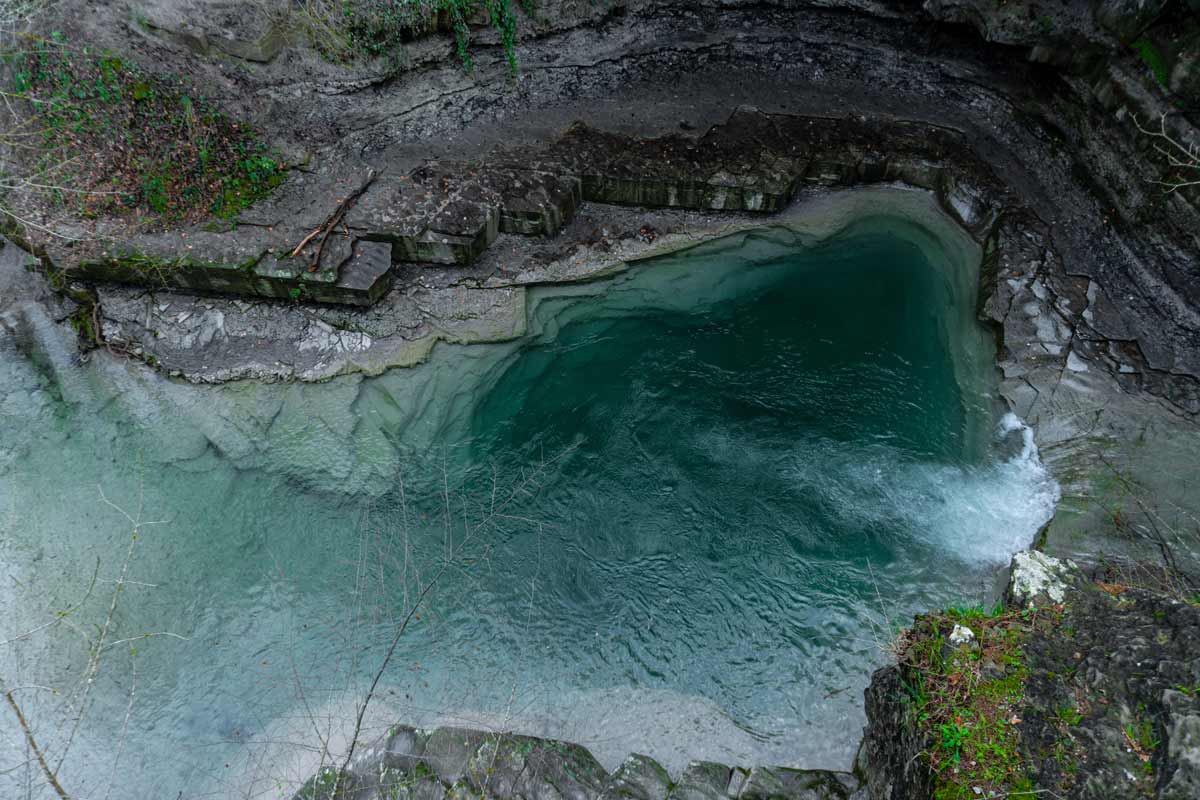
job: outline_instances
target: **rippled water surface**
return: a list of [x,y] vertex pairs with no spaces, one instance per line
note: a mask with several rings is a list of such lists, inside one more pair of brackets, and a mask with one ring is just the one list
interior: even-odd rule
[[[119,749],[118,786],[139,787],[131,796],[277,795],[292,777],[317,763],[321,738],[339,742],[399,623],[426,586],[433,586],[398,642],[367,723],[456,721],[582,740],[610,766],[631,750],[654,754],[675,771],[689,758],[845,768],[862,726],[861,693],[895,622],[921,608],[990,598],[998,566],[1029,541],[1052,507],[1054,491],[1020,429],[996,410],[990,340],[974,321],[970,256],[895,218],[879,216],[815,245],[781,231],[718,243],[632,270],[604,284],[531,294],[529,335],[517,344],[439,349],[422,368],[310,387],[188,387],[112,388],[125,367],[78,368],[11,345],[0,353],[0,558],[8,570],[0,598],[13,611],[2,639],[69,609],[84,633],[59,626],[0,651],[3,678],[62,687],[62,696],[26,695],[46,740],[62,752],[73,707],[87,710],[63,769],[80,786],[103,786]],[[108,642],[165,631],[107,649],[88,696],[70,693],[89,663],[83,637],[95,637],[130,542],[130,525],[101,495],[127,511],[170,522],[141,528]],[[4,759],[16,763],[24,750],[5,722]]]

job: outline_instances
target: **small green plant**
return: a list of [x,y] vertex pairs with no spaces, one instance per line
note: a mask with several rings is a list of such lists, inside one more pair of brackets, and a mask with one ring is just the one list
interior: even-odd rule
[[966,726],[956,723],[940,724],[941,740],[941,748],[950,753],[955,765],[960,762],[962,747],[967,740],[970,730]]
[[438,30],[447,30],[453,34],[456,53],[466,71],[472,71],[474,63],[471,53],[472,25],[487,24],[499,32],[503,53],[511,71],[515,73],[518,66],[515,50],[518,32],[517,7],[532,15],[536,6],[535,0],[305,0],[302,17],[314,46],[326,57],[338,63],[346,63],[364,59],[385,58],[397,69],[403,60],[404,45],[414,39]]
[[85,350],[100,346],[100,334],[94,323],[94,305],[89,304],[80,306],[69,318],[69,323],[77,335],[80,343]]
[[1154,734],[1154,729],[1152,723],[1146,719],[1139,723],[1126,725],[1124,731],[1128,739],[1138,747],[1144,753],[1150,753],[1160,744]]
[[1051,34],[1054,30],[1054,19],[1048,15],[1044,14],[1039,16],[1037,20],[1039,27],[1043,34]]
[[142,195],[147,205],[158,214],[165,214],[169,208],[169,201],[166,184],[161,175],[155,175],[145,178],[142,187]]
[[1072,705],[1066,705],[1058,709],[1057,714],[1059,720],[1065,725],[1072,727],[1079,725],[1083,718],[1083,716],[1079,709]]
[[980,603],[961,606],[951,606],[946,611],[947,615],[958,622],[969,622],[996,618],[1004,613],[1003,601],[998,601],[989,608]]

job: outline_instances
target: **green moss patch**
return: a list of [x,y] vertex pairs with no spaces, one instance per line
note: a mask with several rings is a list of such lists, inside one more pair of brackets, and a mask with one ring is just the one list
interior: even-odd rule
[[[1023,646],[1036,626],[1049,624],[1046,612],[1009,612],[972,607],[955,609],[918,618],[914,627],[903,634],[899,649],[902,672],[917,725],[928,745],[922,754],[932,772],[935,799],[950,800],[984,797],[1036,797],[1021,751],[1019,727],[1028,671]],[[949,641],[956,625],[968,627],[975,637],[970,642],[955,645]]]
[[262,142],[255,131],[226,117],[182,80],[152,76],[118,55],[71,46],[54,36],[6,56],[12,93],[25,117],[19,141],[28,155],[30,181],[43,189],[48,202],[84,217],[133,216],[169,223],[194,222],[213,215],[229,219],[282,182],[285,173],[281,158]]

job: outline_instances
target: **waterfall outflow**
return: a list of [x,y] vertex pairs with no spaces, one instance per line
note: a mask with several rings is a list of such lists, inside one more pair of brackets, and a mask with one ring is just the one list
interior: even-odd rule
[[1004,459],[977,464],[950,464],[917,458],[888,443],[848,443],[820,440],[800,444],[793,450],[787,472],[792,492],[818,498],[821,512],[836,520],[839,529],[875,539],[891,551],[918,546],[973,567],[1004,566],[1013,554],[1028,547],[1041,527],[1051,518],[1060,496],[1059,487],[1042,464],[1030,428],[1010,412],[997,426],[1000,445],[1012,433],[1020,434],[1021,450]]
[[877,444],[847,448],[813,447],[801,459],[821,466],[817,474],[808,476],[797,470],[796,479],[826,499],[826,505],[847,528],[862,530],[887,529],[969,565],[1005,565],[1013,554],[1028,547],[1041,527],[1052,517],[1061,491],[1042,463],[1030,427],[1010,412],[997,425],[997,445],[1001,447],[1012,434],[1019,434],[1021,449],[1005,459],[979,465],[944,464],[914,459],[890,446]]

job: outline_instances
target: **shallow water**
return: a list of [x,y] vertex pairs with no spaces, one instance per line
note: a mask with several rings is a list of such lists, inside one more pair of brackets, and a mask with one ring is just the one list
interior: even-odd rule
[[[114,775],[120,796],[277,795],[319,760],[319,739],[340,740],[399,623],[425,586],[433,586],[391,660],[367,724],[446,721],[515,729],[582,741],[611,767],[630,751],[649,753],[676,772],[688,758],[846,768],[861,735],[861,693],[895,623],[922,608],[991,599],[997,572],[1049,516],[1056,496],[1025,431],[993,399],[992,343],[974,320],[972,253],[894,216],[867,218],[820,244],[781,229],[729,239],[640,267],[598,285],[530,292],[530,335],[511,345],[440,347],[423,367],[317,386],[200,388],[151,383],[130,392],[126,367],[79,369],[14,347],[0,353],[0,561],[9,571],[0,599],[12,611],[0,639],[31,628],[63,609],[93,638],[129,546],[130,523],[100,497],[166,525],[141,526],[108,642],[166,632],[106,649],[94,689],[74,704],[87,710],[63,771],[84,796],[99,796]],[[0,676],[67,690],[58,697],[30,689],[27,702],[51,748],[61,752],[72,726],[64,700],[89,662],[80,634],[62,625],[0,650]],[[20,739],[5,727],[5,764],[23,759]],[[93,573],[96,587],[75,610]]]

